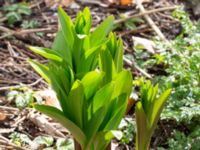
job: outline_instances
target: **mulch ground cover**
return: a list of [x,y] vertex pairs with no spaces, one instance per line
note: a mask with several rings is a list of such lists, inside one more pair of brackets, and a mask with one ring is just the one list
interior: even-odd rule
[[[56,4],[49,6],[43,1],[27,1],[32,12],[30,16],[23,16],[23,20],[15,22],[13,26],[8,26],[8,21],[5,17],[4,11],[0,10],[0,89],[0,149],[31,149],[28,144],[24,147],[20,147],[12,143],[9,136],[14,131],[28,135],[32,139],[40,135],[49,135],[55,138],[61,137],[65,137],[66,134],[70,136],[67,131],[58,124],[48,118],[29,108],[27,109],[18,109],[13,102],[7,100],[6,95],[11,90],[27,87],[35,91],[40,91],[48,89],[48,85],[33,70],[27,62],[27,58],[35,59],[45,64],[46,60],[40,56],[35,54],[28,50],[28,46],[30,45],[46,47],[50,47],[58,28]],[[150,39],[157,35],[150,25],[146,21],[143,14],[141,14],[136,4],[132,4],[128,6],[124,6],[116,3],[112,4],[106,1],[84,1],[78,0],[76,3],[64,8],[69,15],[75,20],[75,15],[87,5],[91,10],[93,21],[93,27],[100,23],[103,19],[110,15],[114,15],[116,20],[116,27],[114,31],[116,32],[118,36],[121,36],[124,42],[124,54],[134,56],[132,36],[135,36]],[[174,0],[155,0],[153,1],[143,3],[144,8],[149,12],[149,16],[168,40],[173,39],[180,33],[181,29],[180,23],[171,16],[173,9],[169,9],[176,5],[183,5],[180,1]],[[164,122],[160,122],[152,140],[151,146],[156,149],[159,146],[165,146],[166,140],[170,135],[173,128],[181,128],[187,132],[184,126],[176,125],[174,121]],[[126,26],[126,20],[121,17],[123,13],[125,17],[140,18],[144,21],[135,22],[135,28],[131,29]],[[20,26],[24,20],[30,21],[35,19],[39,25],[35,28],[25,29]],[[134,149],[134,138],[128,145],[127,145],[114,141],[117,147],[116,149],[126,149],[124,150]],[[134,77],[143,75],[139,67],[133,70]],[[150,75],[155,75],[158,69],[152,68],[146,73]],[[8,2],[0,0],[0,7],[10,4]],[[163,11],[155,11],[161,8],[170,8]],[[125,61],[125,67],[132,67]],[[134,114],[131,113],[127,116],[129,117]],[[191,17],[195,20],[195,15]]]

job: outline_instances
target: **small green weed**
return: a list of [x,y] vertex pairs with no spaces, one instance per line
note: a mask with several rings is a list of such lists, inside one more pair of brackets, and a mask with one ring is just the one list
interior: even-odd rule
[[32,107],[33,101],[36,100],[39,104],[42,100],[42,99],[39,95],[35,94],[32,90],[25,88],[21,88],[23,89],[14,90],[10,91],[7,95],[8,100],[10,101],[14,101],[14,102],[16,106],[17,107],[19,108]]
[[177,38],[173,40],[168,43],[164,43],[160,41],[156,41],[157,51],[158,53],[152,56],[152,55],[144,53],[139,50],[136,53],[136,58],[138,61],[137,63],[143,68],[156,68],[159,70],[155,73],[161,75],[155,76],[153,80],[154,83],[159,83],[162,91],[168,88],[173,88],[172,93],[163,112],[161,116],[162,119],[174,119],[179,122],[183,121],[187,122],[191,121],[193,117],[200,116],[200,54],[200,22],[194,25],[191,21],[187,13],[179,8],[173,12],[173,16],[179,19],[182,25],[182,32]]
[[22,28],[26,29],[31,28],[35,28],[41,25],[40,24],[37,20],[24,20],[21,25]]
[[27,147],[31,149],[36,149],[53,150],[51,149],[58,150],[74,150],[74,145],[73,140],[69,138],[70,139],[65,139],[61,138],[55,139],[53,137],[49,136],[38,136],[33,139],[32,139],[28,136],[25,134],[18,132],[14,132],[10,134],[9,137],[12,140],[10,141],[20,147]]
[[25,15],[29,15],[31,14],[31,10],[26,3],[19,3],[17,4],[13,4],[8,6],[4,6],[3,9],[5,11],[7,19],[8,19],[8,24],[11,25],[16,22],[18,21],[22,21],[22,16]]
[[200,62],[200,27],[200,22],[195,25],[193,25],[188,16],[184,11],[179,9],[173,13],[176,17],[180,19],[183,28],[183,32],[173,41],[168,45],[162,43],[160,49],[166,49],[160,55],[165,58],[162,60],[166,68],[168,76],[164,76],[156,78],[156,80],[161,82],[159,83],[163,83],[168,86],[163,86],[163,90],[167,87],[173,87],[173,92],[168,102],[168,104],[162,115],[162,118],[169,118],[167,119],[173,118],[179,121],[184,121],[189,122],[194,116],[200,116]]
[[168,146],[170,147],[166,148],[162,148],[160,147],[156,149],[159,150],[199,150],[200,146],[200,136],[199,138],[200,132],[200,128],[197,128],[199,129],[189,134],[188,136],[186,135],[182,132],[175,130],[174,130],[172,134],[173,134],[173,137],[168,139]]
[[121,125],[123,122],[124,126],[123,124],[123,129],[122,129],[123,131],[123,135],[121,140],[119,141],[125,144],[128,144],[133,141],[135,135],[136,129],[136,124],[135,120],[131,119],[127,120],[123,119]]

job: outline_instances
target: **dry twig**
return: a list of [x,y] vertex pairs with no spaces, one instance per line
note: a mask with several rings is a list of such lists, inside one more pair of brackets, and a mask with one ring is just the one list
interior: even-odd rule
[[143,12],[142,12],[138,14],[132,15],[122,19],[115,20],[115,24],[119,24],[131,19],[135,18],[142,17],[145,15],[148,15],[154,13],[165,11],[169,10],[173,10],[177,8],[177,6],[171,6],[169,7],[165,7],[156,9],[150,10]]
[[[167,41],[166,37],[164,35],[160,30],[149,16],[150,15],[145,14],[144,16],[147,21],[152,28],[163,41]],[[140,0],[136,0],[136,3],[142,13],[145,13],[146,11],[143,6]]]
[[34,82],[30,84],[22,85],[10,86],[4,87],[0,87],[0,91],[3,91],[11,89],[17,89],[23,87],[27,87],[28,86],[29,87],[34,86],[40,82],[41,80],[42,82],[42,78],[40,78]]
[[97,5],[101,7],[106,7],[106,8],[110,6],[106,4],[101,2],[102,1],[92,0],[94,1],[88,0],[76,0],[79,2],[84,3]]
[[133,62],[132,62],[126,58],[124,57],[123,59],[128,65],[134,69],[138,70],[140,72],[145,76],[150,79],[152,78],[150,74],[149,74],[142,69]]
[[62,133],[49,123],[45,117],[39,114],[35,114],[32,110],[27,117],[29,120],[30,120],[36,125],[46,132],[47,134],[52,135],[58,136],[64,138],[65,138],[65,135]]
[[0,39],[0,40],[5,38],[9,36],[15,35],[20,36],[24,34],[34,33],[39,32],[46,32],[51,33],[49,32],[54,32],[56,31],[51,28],[42,28],[30,29],[26,29],[19,31],[14,31],[10,29],[6,28],[2,26],[0,26],[0,31],[6,32],[7,34],[1,36]]

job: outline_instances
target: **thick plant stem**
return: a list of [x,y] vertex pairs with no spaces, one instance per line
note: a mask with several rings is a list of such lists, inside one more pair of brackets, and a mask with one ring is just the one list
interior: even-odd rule
[[136,146],[136,150],[149,150],[149,144],[147,143],[143,145],[138,145]]
[[146,140],[144,139],[145,140],[140,140],[140,142],[137,138],[136,141],[136,150],[149,150],[149,149],[151,138],[147,138]]
[[[76,140],[74,140],[74,144],[75,150],[83,150],[80,145]],[[111,143],[110,143],[105,150],[111,150]]]

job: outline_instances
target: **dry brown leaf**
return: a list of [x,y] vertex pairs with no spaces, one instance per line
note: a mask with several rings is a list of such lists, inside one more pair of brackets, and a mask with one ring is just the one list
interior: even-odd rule
[[42,91],[39,91],[36,93],[44,99],[44,104],[55,107],[59,109],[61,108],[59,103],[56,97],[56,95],[54,91],[50,90],[46,90]]
[[75,0],[45,0],[45,3],[47,7],[54,7],[54,8],[59,6],[63,6],[67,7],[71,5],[70,4]]
[[144,49],[145,49],[149,52],[153,54],[155,53],[155,48],[156,46],[154,42],[150,40],[144,38],[132,36],[132,38],[134,42],[134,46],[138,47],[136,46],[144,47]]
[[6,118],[6,114],[2,112],[0,112],[0,121],[4,121]]

